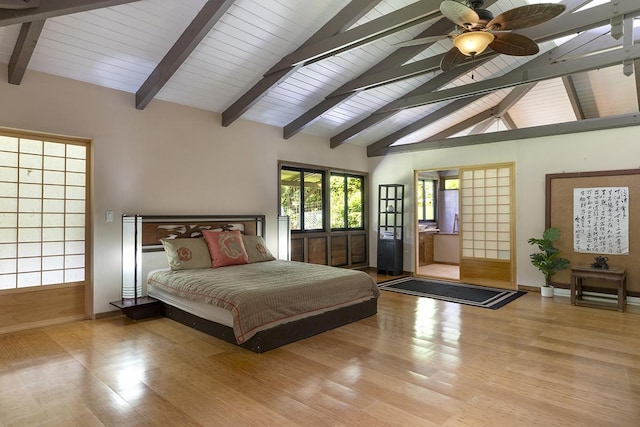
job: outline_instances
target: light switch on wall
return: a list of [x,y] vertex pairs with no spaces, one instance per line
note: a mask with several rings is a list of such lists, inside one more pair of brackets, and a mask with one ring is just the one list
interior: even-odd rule
[[113,211],[108,210],[108,211],[105,212],[105,221],[108,222],[113,222]]

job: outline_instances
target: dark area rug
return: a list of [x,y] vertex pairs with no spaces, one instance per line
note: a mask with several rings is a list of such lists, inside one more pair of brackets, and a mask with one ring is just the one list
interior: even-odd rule
[[461,283],[410,277],[404,277],[379,284],[379,288],[383,290],[430,298],[491,309],[497,309],[527,293],[522,291],[517,291],[486,287]]

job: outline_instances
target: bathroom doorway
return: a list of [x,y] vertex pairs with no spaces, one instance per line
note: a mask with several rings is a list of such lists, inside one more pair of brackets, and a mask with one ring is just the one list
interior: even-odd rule
[[415,175],[416,203],[416,242],[418,242],[416,253],[416,275],[456,281],[460,280],[459,187],[459,171],[454,169],[444,170],[416,171]]

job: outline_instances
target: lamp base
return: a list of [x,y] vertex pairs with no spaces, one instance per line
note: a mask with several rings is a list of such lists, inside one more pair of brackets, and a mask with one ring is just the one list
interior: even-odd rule
[[110,304],[122,310],[126,316],[134,320],[153,317],[162,315],[162,306],[160,301],[154,298],[146,296],[147,297],[143,297],[126,299],[110,302]]

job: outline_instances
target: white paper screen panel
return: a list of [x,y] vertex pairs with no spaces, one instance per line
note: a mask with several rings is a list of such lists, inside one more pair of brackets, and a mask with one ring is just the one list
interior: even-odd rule
[[461,174],[461,220],[462,256],[470,258],[509,260],[511,256],[511,188],[512,166],[501,166],[469,170],[463,170]]
[[0,135],[0,290],[85,281],[86,264],[86,241],[87,149],[86,145]]

